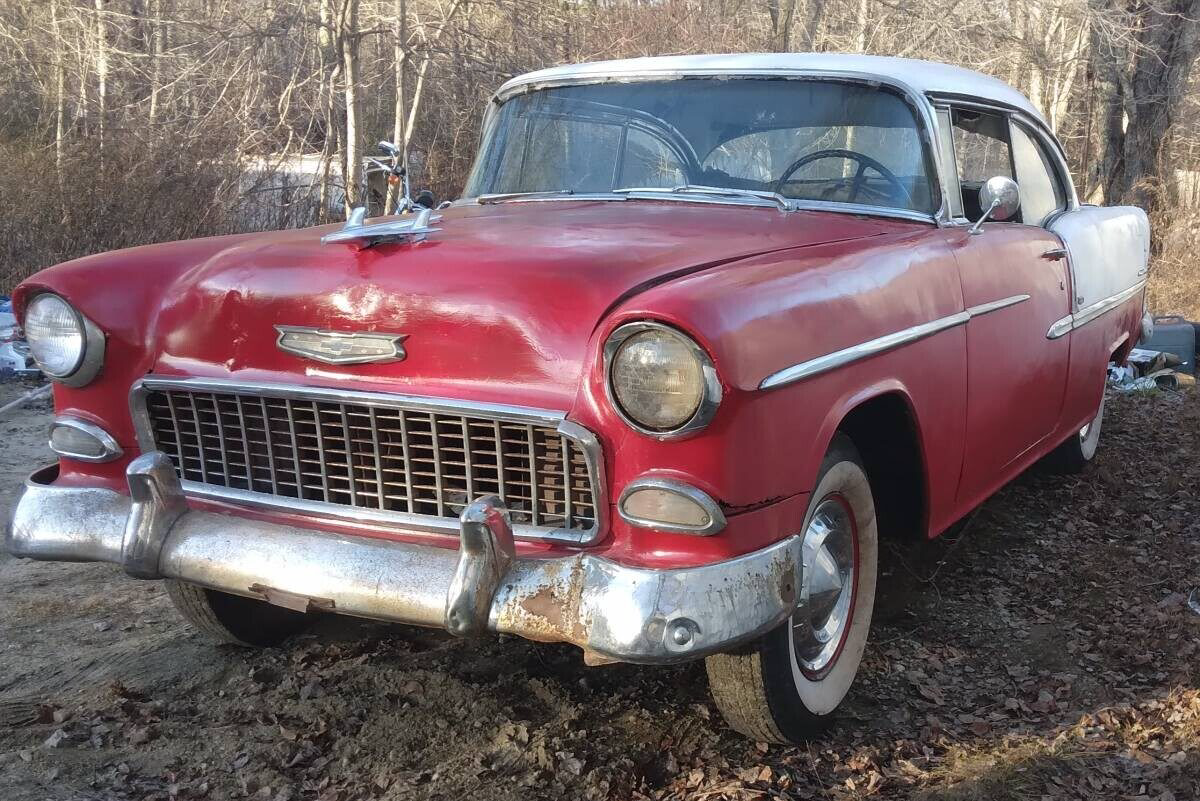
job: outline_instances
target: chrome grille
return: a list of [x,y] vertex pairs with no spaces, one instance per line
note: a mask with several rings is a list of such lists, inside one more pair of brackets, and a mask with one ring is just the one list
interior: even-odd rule
[[471,500],[486,493],[500,496],[517,526],[585,533],[595,531],[597,520],[595,489],[588,455],[582,443],[562,433],[549,419],[525,420],[511,413],[492,416],[483,411],[434,408],[423,402],[390,402],[387,395],[371,394],[369,400],[329,390],[271,392],[260,387],[244,391],[222,387],[213,391],[148,384],[139,389],[142,435],[149,445],[167,454],[184,482],[273,498],[286,508],[290,499],[342,508],[348,517],[377,513],[453,520]]

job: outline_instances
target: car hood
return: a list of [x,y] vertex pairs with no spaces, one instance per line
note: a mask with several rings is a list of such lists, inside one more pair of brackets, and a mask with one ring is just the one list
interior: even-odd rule
[[[748,256],[895,231],[896,223],[831,213],[790,212],[758,207],[630,200],[621,202],[566,201],[455,206],[443,211],[436,231],[423,242],[382,244],[363,249],[351,244],[322,244],[319,237],[333,227],[217,239],[202,256],[190,242],[190,264],[173,264],[169,250],[127,261],[126,265],[142,263],[146,276],[108,274],[104,282],[148,282],[157,288],[142,291],[144,309],[129,309],[107,327],[89,297],[73,299],[108,331],[125,329],[142,353],[140,372],[340,385],[385,383],[391,391],[570,408],[594,331],[606,314],[636,293],[689,273],[730,264]],[[346,332],[384,332],[404,336],[404,361],[334,366],[279,350],[276,326],[295,326]],[[92,295],[105,293],[92,270]]]

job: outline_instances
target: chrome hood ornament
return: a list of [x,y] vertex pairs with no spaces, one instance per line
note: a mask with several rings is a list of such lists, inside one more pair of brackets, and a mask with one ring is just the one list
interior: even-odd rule
[[400,219],[371,224],[365,224],[366,208],[358,207],[352,211],[350,218],[341,230],[322,236],[322,244],[357,243],[366,248],[382,242],[406,241],[413,243],[423,241],[428,234],[441,230],[430,225],[441,219],[441,215],[435,215],[431,209],[422,208],[414,214]]
[[402,343],[409,335],[378,332],[342,332],[305,327],[277,325],[274,329],[278,332],[277,347],[281,350],[305,358],[332,365],[341,365],[394,362],[403,360],[407,355]]

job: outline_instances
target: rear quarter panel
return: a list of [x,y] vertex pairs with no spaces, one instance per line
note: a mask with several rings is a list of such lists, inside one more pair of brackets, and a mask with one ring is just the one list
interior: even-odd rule
[[[1142,209],[1130,206],[1108,207],[1083,206],[1058,216],[1048,227],[1061,238],[1068,252],[1072,289],[1072,312],[1078,316],[1094,305],[1145,282],[1148,271],[1150,232],[1147,216]],[[1059,439],[1072,434],[1093,417],[1104,389],[1107,364],[1111,358],[1123,359],[1138,338],[1143,307],[1144,288],[1113,309],[1070,332],[1070,365]]]

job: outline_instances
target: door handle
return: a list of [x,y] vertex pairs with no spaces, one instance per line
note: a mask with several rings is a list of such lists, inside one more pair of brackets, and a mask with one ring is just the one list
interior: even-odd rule
[[1066,248],[1056,248],[1045,251],[1041,254],[1041,258],[1050,261],[1058,261],[1066,258],[1068,254]]

